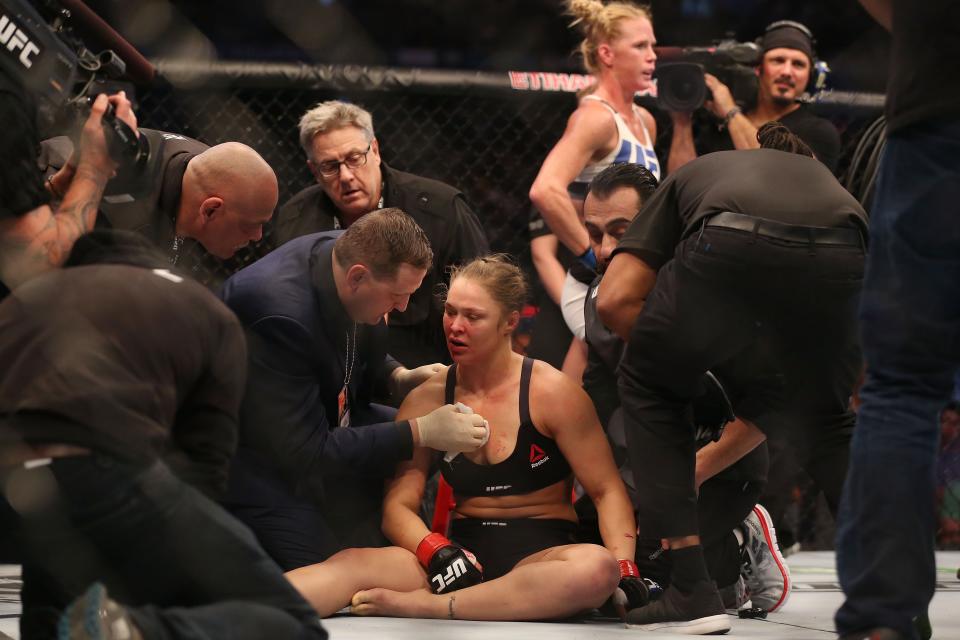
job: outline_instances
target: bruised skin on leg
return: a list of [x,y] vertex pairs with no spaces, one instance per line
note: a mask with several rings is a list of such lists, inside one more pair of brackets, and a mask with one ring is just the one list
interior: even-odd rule
[[485,620],[540,620],[566,617],[601,605],[613,592],[619,581],[618,565],[610,552],[601,546],[580,544],[551,548],[525,558],[512,570],[500,578],[448,594],[436,595],[424,590],[405,593],[383,588],[360,591],[353,596],[351,612],[360,615],[435,618],[450,618],[450,598],[455,594],[454,617],[460,619]]
[[381,548],[358,548],[343,550],[321,563],[293,570],[285,574],[289,581],[316,610],[321,617],[326,617],[351,604],[351,598],[359,591],[376,587],[383,587],[403,592],[428,588],[425,574],[413,553],[398,547]]

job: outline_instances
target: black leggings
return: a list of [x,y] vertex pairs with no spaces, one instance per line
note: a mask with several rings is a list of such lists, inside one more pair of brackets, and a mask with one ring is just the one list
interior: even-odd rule
[[473,518],[457,518],[451,522],[451,537],[454,542],[475,554],[482,567],[485,581],[496,579],[507,573],[521,560],[532,554],[552,547],[577,543],[575,533],[577,526],[575,522],[559,519],[542,519],[526,518],[503,520],[488,520]]

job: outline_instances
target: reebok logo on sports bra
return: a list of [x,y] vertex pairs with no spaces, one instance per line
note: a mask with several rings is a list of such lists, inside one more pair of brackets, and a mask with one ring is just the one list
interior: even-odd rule
[[540,447],[535,444],[531,444],[529,458],[532,469],[537,467],[550,460],[549,456]]

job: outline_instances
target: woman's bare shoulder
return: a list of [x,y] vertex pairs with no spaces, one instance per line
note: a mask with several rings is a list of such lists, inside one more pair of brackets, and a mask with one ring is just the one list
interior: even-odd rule
[[598,129],[615,128],[616,126],[611,109],[601,99],[583,99],[579,104],[577,108],[571,115],[569,121],[571,125],[575,124],[587,128]]
[[534,364],[531,374],[531,385],[538,387],[548,387],[541,390],[545,392],[551,392],[550,388],[559,383],[570,380],[567,376],[547,362],[537,359],[532,359]]
[[589,404],[589,399],[578,384],[571,378],[546,362],[535,360],[531,375],[530,398],[531,419],[538,424],[543,423],[545,427],[552,429],[566,422],[585,408],[584,403]]
[[450,367],[446,367],[433,375],[424,382],[408,393],[398,411],[398,420],[422,415],[444,404],[446,379]]

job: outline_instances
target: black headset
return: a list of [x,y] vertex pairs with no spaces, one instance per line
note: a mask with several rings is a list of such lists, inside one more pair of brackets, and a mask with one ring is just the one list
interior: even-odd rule
[[[764,35],[772,31],[782,28],[792,28],[800,32],[810,40],[813,53],[808,81],[804,91],[811,94],[825,88],[830,71],[828,64],[824,61],[819,60],[816,54],[816,40],[809,28],[800,22],[789,20],[778,20],[766,26]],[[757,39],[757,45],[762,47],[763,37]]]

